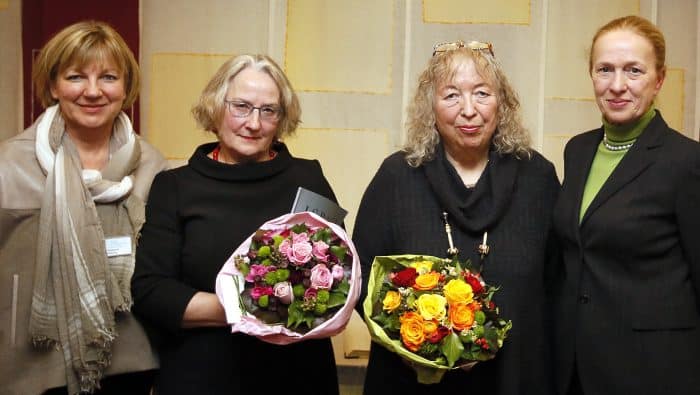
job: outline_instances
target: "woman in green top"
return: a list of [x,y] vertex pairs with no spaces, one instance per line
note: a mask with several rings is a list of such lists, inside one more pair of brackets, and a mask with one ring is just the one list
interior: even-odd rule
[[613,20],[599,29],[592,40],[589,68],[597,104],[602,114],[603,127],[572,137],[565,149],[565,177],[554,214],[554,226],[561,243],[563,258],[555,316],[557,325],[555,338],[558,391],[562,394],[700,394],[700,379],[695,371],[700,364],[700,244],[697,236],[700,224],[700,144],[685,137],[668,126],[653,104],[665,78],[665,40],[659,29],[643,17],[629,16]]

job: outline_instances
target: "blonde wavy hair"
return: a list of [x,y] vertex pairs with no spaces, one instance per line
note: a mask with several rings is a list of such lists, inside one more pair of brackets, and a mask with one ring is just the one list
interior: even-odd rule
[[273,79],[280,93],[279,102],[282,112],[275,138],[279,139],[293,134],[300,122],[301,108],[297,96],[284,72],[270,57],[260,54],[243,54],[229,59],[221,66],[208,83],[202,92],[198,102],[192,109],[192,113],[199,127],[216,134],[226,108],[224,101],[230,84],[237,74],[243,70],[249,68],[266,73]]
[[498,122],[491,144],[499,154],[512,154],[519,158],[530,157],[531,153],[529,132],[522,125],[519,100],[516,93],[510,84],[500,65],[489,51],[463,48],[453,50],[436,53],[428,62],[426,67],[419,77],[413,101],[409,104],[406,125],[406,141],[401,149],[406,153],[405,158],[410,166],[415,167],[433,159],[440,140],[439,132],[436,128],[436,119],[434,111],[435,93],[442,84],[453,80],[460,65],[469,60],[473,61],[478,73],[492,85],[498,104],[497,114]]

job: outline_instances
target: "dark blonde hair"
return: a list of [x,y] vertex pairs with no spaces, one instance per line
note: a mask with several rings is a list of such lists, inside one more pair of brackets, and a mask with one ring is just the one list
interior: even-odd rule
[[645,39],[651,44],[654,51],[656,67],[656,72],[663,73],[665,70],[665,57],[666,47],[664,35],[655,25],[645,18],[634,15],[630,15],[612,20],[597,30],[592,40],[589,56],[589,75],[592,71],[593,65],[593,51],[597,40],[603,35],[612,31],[627,30],[637,34]]
[[225,99],[229,86],[236,75],[246,68],[251,68],[268,74],[275,82],[280,93],[279,99],[282,112],[278,125],[276,138],[292,135],[300,122],[301,110],[297,96],[283,71],[272,59],[265,55],[259,54],[245,54],[231,58],[222,65],[207,84],[202,93],[197,104],[193,107],[192,112],[197,123],[202,129],[215,133],[224,115],[225,107]]
[[123,104],[123,109],[131,107],[138,95],[140,86],[140,70],[137,62],[132,52],[121,36],[114,29],[104,22],[90,20],[78,22],[63,29],[51,38],[40,51],[34,63],[32,75],[37,97],[45,108],[57,103],[51,94],[51,88],[59,74],[71,66],[80,68],[92,62],[100,62],[113,61],[119,72],[124,74],[126,97]]
[[420,75],[414,97],[408,108],[408,117],[406,123],[407,136],[403,148],[408,164],[415,167],[434,158],[435,150],[439,143],[440,137],[435,125],[436,119],[433,106],[436,91],[442,83],[453,79],[459,66],[468,60],[473,61],[477,72],[491,84],[495,91],[498,105],[497,113],[498,121],[492,144],[498,153],[511,153],[518,157],[531,157],[530,137],[521,120],[519,99],[497,61],[488,51],[460,48],[438,53],[431,57],[425,69]]

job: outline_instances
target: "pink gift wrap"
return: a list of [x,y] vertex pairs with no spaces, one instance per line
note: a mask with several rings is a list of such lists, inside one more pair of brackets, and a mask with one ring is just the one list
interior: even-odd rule
[[262,322],[253,315],[241,310],[239,299],[240,295],[234,281],[239,281],[241,292],[244,288],[244,278],[235,266],[234,261],[235,256],[247,254],[254,234],[249,237],[238,247],[224,264],[216,279],[216,293],[226,312],[227,321],[231,327],[232,333],[240,332],[257,337],[266,342],[281,345],[293,343],[309,339],[327,338],[336,335],[344,330],[352,314],[354,308],[359,298],[361,287],[361,272],[359,258],[353,243],[344,230],[339,226],[325,220],[321,217],[311,212],[286,214],[266,222],[258,229],[269,230],[277,230],[284,229],[296,224],[304,223],[312,227],[328,227],[346,243],[352,256],[352,263],[349,293],[345,304],[330,318],[318,326],[303,334],[294,331],[281,324],[273,325]]

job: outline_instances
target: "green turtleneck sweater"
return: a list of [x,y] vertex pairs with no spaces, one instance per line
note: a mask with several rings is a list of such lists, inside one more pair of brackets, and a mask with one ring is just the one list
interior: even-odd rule
[[[593,200],[611,174],[627,152],[629,148],[617,150],[611,150],[606,147],[602,140],[598,147],[589,172],[584,189],[579,216],[580,221]],[[613,146],[621,146],[634,143],[638,137],[648,125],[655,115],[655,107],[652,105],[645,114],[636,121],[629,124],[621,125],[612,125],[603,118],[603,126],[605,135],[609,144]]]

